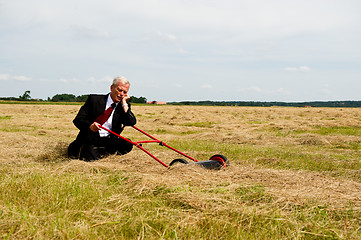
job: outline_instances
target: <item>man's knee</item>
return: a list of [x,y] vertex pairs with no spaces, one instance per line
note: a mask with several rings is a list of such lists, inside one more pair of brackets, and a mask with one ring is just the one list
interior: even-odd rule
[[84,160],[89,162],[93,161],[98,160],[100,156],[98,147],[91,144],[84,144],[81,149],[80,151],[80,155],[79,159]]
[[73,141],[69,146],[68,149],[68,153],[67,153],[69,158],[75,159],[79,159],[80,155],[80,151],[82,147],[82,144],[78,143],[77,141]]
[[113,144],[115,152],[119,155],[124,155],[130,152],[133,148],[133,144],[129,142],[119,138],[113,142]]
[[120,155],[124,155],[132,151],[133,147],[133,144],[129,143],[130,142],[126,142],[122,145],[124,146],[122,147],[117,151]]

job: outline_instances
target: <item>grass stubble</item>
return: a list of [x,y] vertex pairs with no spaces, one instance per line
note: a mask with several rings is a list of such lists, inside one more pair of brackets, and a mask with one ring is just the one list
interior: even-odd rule
[[[4,239],[238,239],[360,239],[361,181],[360,171],[361,129],[361,113],[359,109],[327,108],[290,108],[171,106],[132,106],[139,122],[137,126],[176,148],[200,160],[206,160],[214,154],[224,154],[230,161],[232,165],[219,171],[210,171],[193,166],[175,165],[168,170],[137,148],[125,156],[109,156],[102,160],[90,163],[65,158],[67,145],[76,137],[77,130],[71,123],[80,106],[76,105],[22,105],[0,104],[0,123],[0,236]],[[149,150],[167,163],[179,156],[157,145],[146,145]],[[134,140],[145,139],[143,135],[127,127],[123,135]]]

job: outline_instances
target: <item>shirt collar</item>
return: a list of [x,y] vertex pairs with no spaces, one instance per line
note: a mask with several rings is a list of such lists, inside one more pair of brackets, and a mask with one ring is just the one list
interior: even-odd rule
[[[113,102],[114,104],[114,102],[111,97],[109,93],[108,95],[106,105],[106,109],[110,107]],[[115,103],[117,107],[118,104],[119,103]]]

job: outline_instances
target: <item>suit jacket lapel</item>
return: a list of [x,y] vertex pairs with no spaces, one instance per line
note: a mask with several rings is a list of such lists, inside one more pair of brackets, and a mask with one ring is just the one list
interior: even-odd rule
[[107,98],[109,94],[101,96],[100,97],[98,100],[98,104],[96,104],[96,117],[97,117],[105,111],[106,106]]
[[121,111],[123,110],[119,108],[123,107],[121,105],[121,103],[118,103],[118,104],[115,110],[114,111],[112,122],[112,125],[118,121],[120,116],[120,111]]

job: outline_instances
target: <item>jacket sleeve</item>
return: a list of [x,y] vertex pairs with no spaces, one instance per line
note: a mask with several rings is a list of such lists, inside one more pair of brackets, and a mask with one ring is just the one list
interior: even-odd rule
[[92,95],[90,95],[85,103],[80,109],[77,115],[73,121],[74,125],[80,130],[88,130],[90,126],[93,122],[94,115],[93,112]]
[[118,110],[118,106],[116,110],[118,111],[117,117],[113,118],[113,122],[112,129],[113,131],[119,134],[123,131],[125,125],[126,126],[132,126],[136,124],[136,118],[132,112],[129,103],[129,108],[127,112],[124,112],[124,109],[120,106]]
[[126,111],[125,116],[124,120],[125,120],[123,124],[126,126],[132,126],[136,124],[136,118],[134,114],[133,114],[131,110],[131,106],[132,105],[128,104],[129,108],[127,112]]

